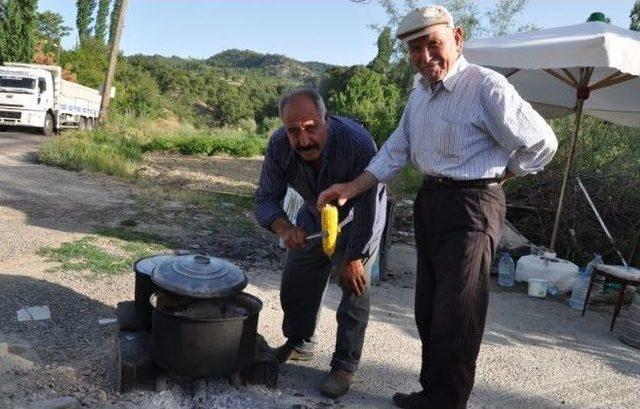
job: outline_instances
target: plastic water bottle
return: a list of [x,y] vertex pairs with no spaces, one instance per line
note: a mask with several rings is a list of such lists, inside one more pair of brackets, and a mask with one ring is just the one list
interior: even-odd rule
[[583,309],[586,299],[586,295],[592,274],[593,274],[595,265],[603,263],[601,256],[596,254],[593,259],[587,264],[586,268],[581,268],[579,275],[574,285],[569,303],[572,308],[579,310]]
[[603,264],[602,256],[598,254],[594,254],[594,258],[588,263],[586,267],[586,272],[590,277],[593,273],[595,266],[599,264]]
[[574,309],[579,310],[583,310],[584,304],[586,298],[586,294],[591,276],[587,272],[587,268],[580,268],[579,274],[572,290],[572,293],[569,301],[569,305]]
[[514,284],[515,264],[513,260],[508,252],[503,252],[499,261],[498,268],[498,285],[506,287],[512,287]]

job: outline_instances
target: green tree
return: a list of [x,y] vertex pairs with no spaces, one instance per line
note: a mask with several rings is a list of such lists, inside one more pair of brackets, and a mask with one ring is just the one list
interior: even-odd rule
[[237,124],[240,120],[253,117],[253,113],[250,102],[246,93],[240,92],[239,87],[224,80],[218,80],[209,87],[206,103],[210,110],[211,121],[213,125],[217,126]]
[[121,5],[121,0],[113,0],[113,4],[111,13],[110,17],[109,32],[109,36],[108,43],[112,45],[114,38],[115,34],[115,30],[117,25],[118,16]]
[[109,13],[110,0],[99,0],[99,3],[95,22],[94,37],[99,41],[103,43],[105,42],[107,33],[107,20]]
[[103,83],[108,61],[108,55],[106,47],[94,38],[90,37],[85,40],[83,45],[71,51],[65,51],[61,54],[60,65],[64,68],[77,76],[78,83],[94,88],[98,88]]
[[480,19],[479,18],[480,14],[476,5],[476,2],[472,0],[445,0],[441,4],[448,9],[451,14],[456,25],[463,28],[465,39],[479,37],[484,32],[484,28]]
[[326,96],[327,108],[331,111],[359,120],[371,133],[379,145],[387,139],[397,125],[402,107],[402,96],[400,87],[394,83],[389,81],[386,76],[367,68],[360,66],[355,66],[347,69],[339,68],[332,70],[324,83],[323,90]]
[[127,63],[125,59],[118,64],[115,80],[115,85],[117,89],[116,97],[111,105],[113,110],[118,113],[136,116],[155,116],[159,112],[161,104],[160,92],[155,81],[149,72]]
[[93,15],[96,5],[96,0],[77,0],[76,3],[77,8],[76,25],[81,46],[83,45],[87,39],[91,36],[90,34],[92,29],[91,25],[93,21]]
[[4,3],[0,1],[0,65],[3,64],[6,51],[6,38],[4,30]]
[[43,52],[57,54],[60,44],[61,39],[70,33],[71,28],[63,25],[63,19],[61,15],[57,13],[49,11],[45,11],[37,14],[37,41],[43,42]]
[[377,43],[378,51],[376,57],[369,63],[368,67],[374,71],[379,73],[386,74],[390,67],[390,62],[393,52],[393,40],[391,36],[391,29],[388,27],[384,27],[378,38]]
[[630,17],[631,21],[630,26],[630,30],[639,31],[640,31],[640,0],[636,0],[630,13]]
[[530,25],[517,28],[514,20],[516,15],[520,14],[524,9],[528,0],[498,0],[494,9],[487,14],[490,25],[491,33],[493,37],[502,36],[517,31],[531,30],[534,27]]
[[21,0],[19,2],[21,7],[22,23],[22,29],[20,34],[23,40],[22,47],[22,53],[21,60],[27,62],[32,62],[34,57],[36,40],[37,12],[38,0]]
[[35,49],[35,38],[37,14],[37,0],[8,0],[4,1],[0,1],[0,32],[2,39],[0,42],[0,60],[5,61],[32,62]]

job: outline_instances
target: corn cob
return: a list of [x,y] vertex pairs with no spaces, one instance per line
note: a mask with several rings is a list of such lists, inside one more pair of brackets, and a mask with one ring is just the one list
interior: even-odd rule
[[325,204],[321,210],[321,224],[323,236],[322,240],[323,250],[327,256],[332,256],[335,250],[338,234],[340,229],[338,225],[338,210],[334,205]]

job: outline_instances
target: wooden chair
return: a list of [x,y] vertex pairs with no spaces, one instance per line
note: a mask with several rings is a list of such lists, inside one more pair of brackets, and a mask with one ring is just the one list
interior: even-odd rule
[[[613,325],[616,321],[624,300],[624,291],[628,284],[635,284],[640,286],[640,270],[634,267],[614,266],[605,264],[601,264],[595,267],[599,274],[604,276],[620,284],[620,291],[616,300],[616,304],[613,310],[613,317],[611,320],[611,326],[608,331],[613,331]],[[638,260],[640,253],[640,223],[637,223],[634,229],[636,232],[629,256],[629,266],[638,266]],[[582,309],[582,317],[589,306],[589,298],[596,276],[595,271],[591,274],[591,278]]]
[[[616,318],[619,314],[624,298],[624,293],[627,285],[633,285],[640,286],[640,269],[632,267],[626,267],[619,265],[611,265],[601,264],[594,267],[596,271],[592,273],[582,312],[583,317],[589,304],[589,299],[596,275],[603,275],[605,278],[620,284],[620,290],[617,296],[610,328],[612,332]],[[633,266],[639,250],[640,230],[635,237],[633,247],[629,259],[629,263]]]

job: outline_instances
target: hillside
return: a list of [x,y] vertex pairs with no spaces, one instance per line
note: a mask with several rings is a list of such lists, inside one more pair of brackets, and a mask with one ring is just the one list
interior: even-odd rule
[[334,66],[318,62],[301,62],[282,55],[262,54],[251,51],[234,49],[222,52],[205,59],[192,59],[177,57],[137,55],[124,57],[119,68],[119,77],[125,87],[145,83],[147,88],[135,92],[125,106],[135,105],[141,98],[145,99],[150,95],[159,94],[158,105],[197,125],[208,126],[234,125],[244,120],[253,121],[260,126],[266,118],[277,116],[277,102],[284,89],[305,85],[318,85],[324,72]]
[[297,78],[302,78],[317,77],[332,66],[328,64],[317,62],[301,62],[283,55],[273,54],[263,54],[248,50],[230,49],[214,55],[208,58],[205,62],[210,66],[222,68],[257,69],[280,77]]

